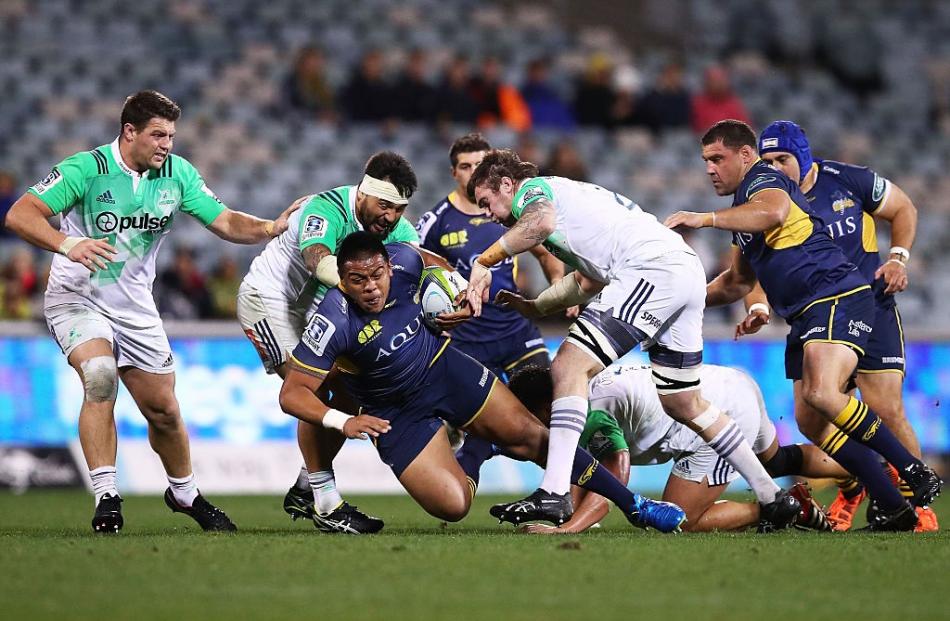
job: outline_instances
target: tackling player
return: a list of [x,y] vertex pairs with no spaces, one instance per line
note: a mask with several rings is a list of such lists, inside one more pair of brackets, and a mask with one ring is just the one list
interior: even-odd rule
[[470,198],[509,230],[474,262],[467,297],[477,317],[492,285],[492,267],[509,257],[541,244],[576,271],[530,300],[502,290],[495,299],[530,317],[537,317],[594,299],[583,311],[559,349],[552,367],[555,400],[552,405],[549,457],[541,487],[526,499],[498,507],[502,514],[531,507],[531,519],[569,518],[572,512],[569,476],[571,459],[586,420],[588,380],[639,343],[648,352],[660,401],[670,417],[689,426],[749,482],[762,506],[763,517],[780,529],[793,522],[800,504],[771,479],[731,418],[703,398],[700,389],[705,273],[698,257],[679,235],[670,231],[628,198],[592,184],[556,177],[538,177],[538,168],[507,149],[490,151],[472,174],[467,190]]
[[[329,292],[294,350],[281,393],[281,408],[298,418],[338,430],[350,438],[371,436],[384,463],[388,464],[406,490],[429,514],[448,521],[458,521],[468,513],[478,480],[478,455],[469,455],[457,460],[451,449],[443,421],[466,430],[482,450],[491,452],[493,442],[517,458],[544,463],[548,431],[520,405],[507,388],[484,365],[449,346],[449,339],[437,336],[424,325],[417,291],[425,259],[408,244],[385,245],[367,233],[354,233],[345,239],[338,252],[341,287]],[[615,502],[634,526],[651,526],[665,532],[678,530],[685,516],[679,507],[646,499],[630,492],[583,449],[575,450],[571,479]],[[315,394],[334,363],[340,369],[347,388],[372,415],[349,416],[324,404]],[[527,521],[529,506],[515,517],[509,521]]]
[[[865,353],[858,361],[855,381],[864,401],[915,457],[921,458],[920,444],[905,414],[902,397],[905,368],[903,331],[894,295],[907,287],[907,263],[916,232],[917,211],[907,194],[899,187],[870,169],[830,160],[813,159],[807,136],[801,127],[791,121],[776,121],[764,129],[759,138],[759,153],[765,161],[797,183],[814,211],[825,223],[826,229],[850,261],[872,285],[876,306],[875,320]],[[853,514],[867,494],[858,481],[852,479],[840,492],[829,510],[837,531],[850,529]],[[887,261],[882,263],[878,251],[875,224],[879,219],[890,224],[891,246]],[[939,525],[931,507],[919,507],[917,511],[920,518],[919,530],[937,530]],[[824,427],[827,423],[819,413],[802,411],[810,420],[801,420],[800,425],[811,423]],[[900,490],[905,497],[912,496],[912,491],[904,483]],[[801,375],[801,369],[795,369],[797,380]]]
[[825,231],[821,220],[815,216],[797,184],[759,159],[755,134],[747,124],[729,119],[712,126],[702,138],[702,155],[717,195],[734,195],[733,208],[708,213],[678,212],[665,221],[671,227],[703,228],[707,226],[733,231],[733,265],[708,284],[706,302],[711,306],[731,303],[749,294],[757,279],[775,309],[791,326],[786,349],[786,374],[791,378],[802,369],[795,386],[796,402],[803,402],[835,425],[831,432],[809,437],[863,483],[882,510],[869,525],[876,530],[912,530],[918,522],[914,508],[904,499],[879,466],[878,454],[894,465],[914,491],[914,505],[928,505],[939,492],[943,481],[925,464],[908,452],[868,406],[845,393],[845,386],[865,348],[874,324],[874,297],[865,277],[846,258]]
[[[451,147],[449,154],[452,175],[456,182],[456,189],[421,218],[417,225],[422,247],[443,257],[466,279],[470,278],[472,262],[504,233],[503,227],[484,215],[482,210],[468,199],[466,188],[472,173],[491,147],[480,134],[474,133],[459,137]],[[484,364],[499,378],[510,377],[520,368],[530,366],[550,367],[550,359],[540,332],[534,323],[512,310],[487,302],[481,314],[452,330],[453,346]],[[517,291],[518,257],[509,257],[493,268],[492,297],[501,289]],[[553,283],[564,276],[564,265],[542,246],[536,246],[530,250],[538,260],[549,282]]]
[[[268,373],[285,378],[289,354],[297,344],[310,316],[322,300],[328,288],[336,287],[339,282],[335,253],[345,237],[352,232],[364,230],[386,242],[418,242],[416,231],[402,215],[418,182],[409,162],[397,153],[383,151],[375,154],[365,163],[363,180],[357,185],[339,187],[311,196],[302,209],[290,216],[288,230],[271,242],[252,263],[240,287],[237,303],[237,315],[246,335],[255,346]],[[336,487],[332,464],[345,439],[338,434],[330,434],[302,421],[298,423],[298,444],[306,462],[296,482],[284,497],[284,508],[293,518],[310,517],[318,529],[326,532],[373,533],[384,527],[382,520],[368,516],[343,500]],[[334,391],[334,406],[355,411],[355,406],[342,406],[340,391]]]
[[[171,510],[192,516],[204,530],[236,530],[227,516],[198,493],[192,469],[187,432],[174,391],[174,359],[151,293],[157,254],[179,211],[194,217],[220,238],[243,245],[261,242],[285,231],[290,208],[272,222],[229,209],[220,202],[188,161],[171,153],[180,107],[156,91],[141,91],[127,98],[122,110],[119,136],[112,143],[72,155],[55,166],[50,174],[15,202],[6,218],[6,226],[32,244],[54,252],[43,311],[50,331],[84,385],[84,398],[79,417],[79,437],[92,482],[96,505],[92,526],[95,532],[115,533],[124,526],[115,469],[117,444],[113,410],[120,378],[147,420],[150,445],[160,457],[170,484],[163,497]],[[46,220],[57,214],[63,215],[58,232]]]
[[[675,462],[662,497],[680,506],[687,512],[686,531],[736,530],[759,524],[759,504],[717,500],[739,474],[713,451],[690,429],[665,415],[653,387],[648,366],[610,366],[590,382],[590,410],[580,444],[589,451],[622,482],[629,481],[630,467]],[[845,477],[848,473],[814,445],[779,446],[759,388],[751,377],[739,370],[715,365],[704,365],[701,371],[704,393],[727,409],[771,476]],[[512,377],[509,387],[524,405],[544,423],[549,419],[553,385],[548,370],[528,368]],[[610,509],[604,499],[579,488],[573,488],[577,508],[571,520],[556,529],[536,524],[527,527],[527,532],[564,534],[582,532],[602,519]],[[818,530],[831,530],[824,514],[803,485],[798,484],[791,489],[803,506],[796,526]]]

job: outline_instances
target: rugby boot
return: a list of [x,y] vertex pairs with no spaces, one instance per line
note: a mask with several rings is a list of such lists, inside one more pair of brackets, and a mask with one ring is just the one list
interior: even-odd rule
[[122,528],[124,523],[121,511],[122,498],[116,495],[108,494],[104,494],[97,505],[92,522],[92,527],[94,532],[104,534],[114,534],[119,532]]
[[873,500],[869,505],[867,513],[868,526],[860,530],[868,532],[905,532],[915,530],[918,523],[918,517],[914,507],[906,502],[894,510],[885,511]]
[[314,512],[314,496],[311,489],[301,490],[294,486],[289,489],[284,498],[283,503],[283,510],[290,515],[294,521],[301,518],[310,518]]
[[832,527],[823,509],[811,495],[809,490],[803,483],[799,482],[794,485],[790,488],[789,493],[801,504],[801,509],[793,525],[796,529],[815,531],[831,531]]
[[943,482],[933,470],[922,462],[916,462],[907,466],[900,471],[900,477],[909,485],[913,492],[912,504],[916,507],[924,507],[930,505],[940,493]]
[[526,498],[509,503],[498,504],[491,507],[490,514],[501,522],[506,521],[516,525],[532,521],[545,521],[550,522],[558,526],[568,521],[573,514],[573,507],[571,497],[569,493],[561,495],[551,493],[539,488]]
[[843,532],[849,530],[852,526],[854,515],[861,504],[868,496],[866,490],[862,489],[860,492],[851,498],[846,497],[840,488],[835,499],[829,508],[827,514],[833,531]]
[[193,502],[191,507],[184,507],[174,498],[171,488],[167,488],[164,495],[165,504],[175,513],[183,513],[195,520],[204,531],[232,532],[237,530],[236,526],[223,511],[210,503],[199,493]]
[[339,533],[357,535],[378,533],[384,526],[384,521],[376,517],[370,516],[358,510],[358,508],[344,501],[335,509],[327,515],[321,515],[315,511],[311,516],[315,527],[322,532],[329,533]]
[[781,489],[773,501],[769,503],[760,503],[760,516],[758,528],[758,533],[769,533],[788,528],[795,522],[802,509],[800,502],[789,492]]
[[645,529],[651,527],[663,533],[681,532],[681,527],[687,520],[685,511],[674,503],[654,500],[634,493],[635,501],[634,511],[626,515],[627,520],[636,527]]

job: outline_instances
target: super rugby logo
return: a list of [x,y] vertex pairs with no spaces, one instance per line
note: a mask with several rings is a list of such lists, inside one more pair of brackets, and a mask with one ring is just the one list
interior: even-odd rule
[[389,342],[389,349],[381,347],[376,357],[376,361],[389,356],[414,338],[419,332],[422,322],[421,312],[401,331],[392,337]]
[[133,229],[147,231],[156,231],[164,229],[170,221],[170,216],[159,217],[147,214],[143,214],[138,216],[124,216],[120,217],[111,212],[107,211],[99,214],[96,219],[96,224],[99,229],[105,233],[122,232],[126,230]]

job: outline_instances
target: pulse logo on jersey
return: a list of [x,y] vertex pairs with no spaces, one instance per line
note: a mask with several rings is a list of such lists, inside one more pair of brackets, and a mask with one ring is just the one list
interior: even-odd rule
[[164,229],[172,218],[169,216],[159,217],[154,215],[144,214],[137,216],[125,216],[119,217],[115,214],[107,211],[99,214],[96,219],[96,224],[99,229],[105,233],[111,233],[115,232],[120,233],[130,229],[146,231],[156,231]]

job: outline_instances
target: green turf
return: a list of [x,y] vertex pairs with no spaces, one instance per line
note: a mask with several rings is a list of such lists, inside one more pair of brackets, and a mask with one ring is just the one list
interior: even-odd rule
[[[123,505],[127,528],[117,537],[93,536],[88,524],[92,510],[91,497],[81,492],[31,492],[21,496],[0,493],[0,617],[7,619],[294,619],[612,619],[649,620],[653,618],[730,619],[945,619],[950,598],[950,534],[946,531],[922,535],[819,534],[790,532],[760,537],[754,534],[664,535],[632,531],[614,510],[601,530],[579,537],[527,537],[495,524],[486,511],[493,498],[480,498],[467,521],[448,526],[428,517],[406,497],[363,497],[356,503],[387,520],[385,534],[369,537],[322,536],[304,522],[291,523],[274,497],[214,497],[242,529],[237,535],[205,535],[186,517],[169,513],[159,497],[129,497]],[[935,505],[950,520],[950,500]]]

